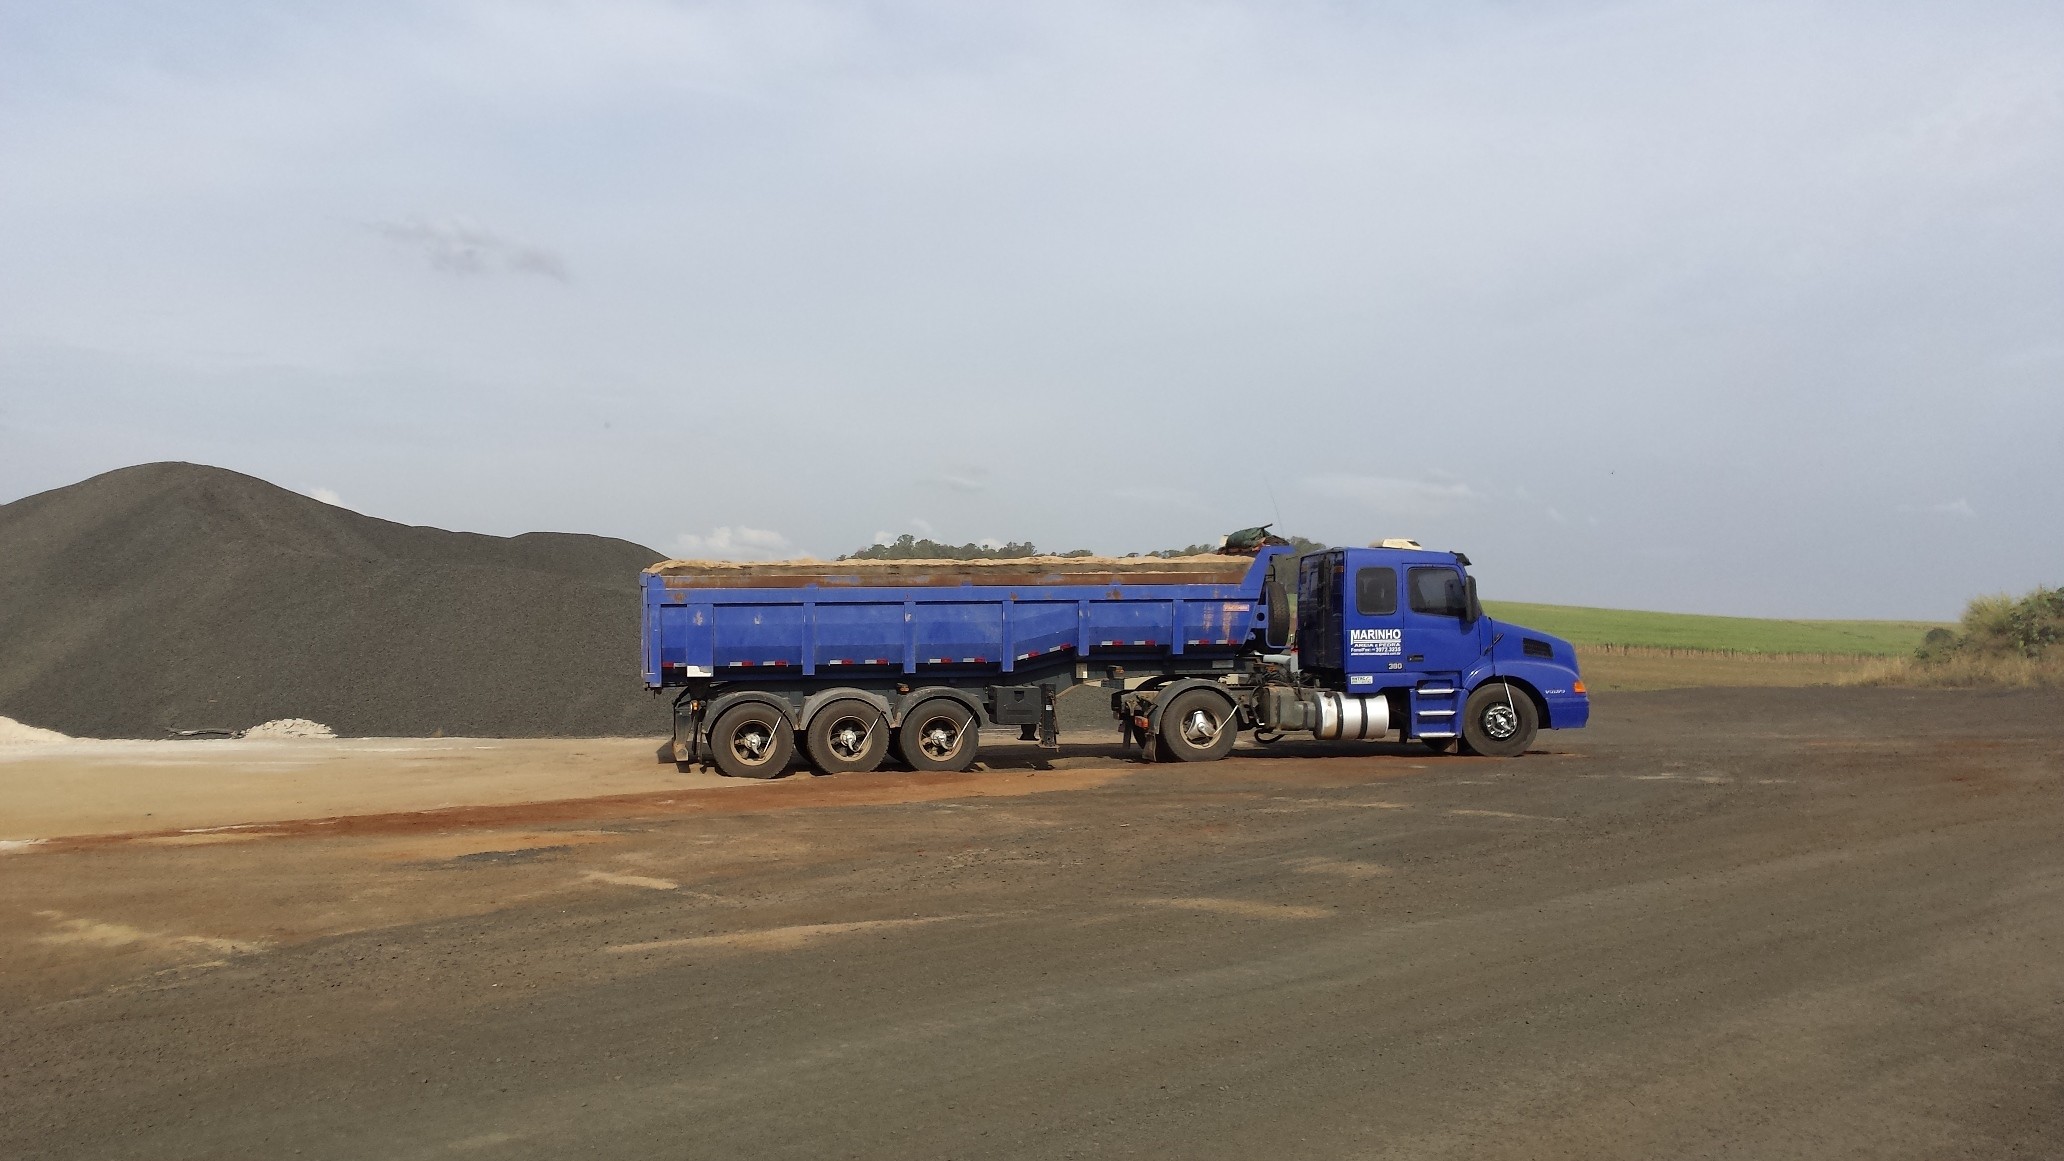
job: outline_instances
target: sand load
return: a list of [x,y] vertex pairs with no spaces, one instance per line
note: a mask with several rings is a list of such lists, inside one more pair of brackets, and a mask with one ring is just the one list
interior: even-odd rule
[[1253,557],[1213,554],[1173,558],[1145,557],[1042,556],[975,560],[802,560],[754,562],[668,560],[652,565],[644,571],[663,578],[667,588],[919,587],[996,586],[1118,585],[1239,583],[1253,565]]

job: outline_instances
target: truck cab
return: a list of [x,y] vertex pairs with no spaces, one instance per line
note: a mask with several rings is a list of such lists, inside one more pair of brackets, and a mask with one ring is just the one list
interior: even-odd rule
[[1480,753],[1521,753],[1538,728],[1576,728],[1586,724],[1589,706],[1572,645],[1558,637],[1484,616],[1464,554],[1426,550],[1409,541],[1389,541],[1369,548],[1339,548],[1305,555],[1298,564],[1295,643],[1302,672],[1349,697],[1385,699],[1384,716],[1407,739],[1418,739],[1439,750],[1457,748]]

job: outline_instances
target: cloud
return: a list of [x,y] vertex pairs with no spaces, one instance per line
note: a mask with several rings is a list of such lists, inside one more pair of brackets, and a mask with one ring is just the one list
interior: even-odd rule
[[751,561],[809,557],[792,541],[780,532],[741,526],[718,526],[705,535],[682,533],[674,541],[675,556],[680,559],[705,559]]
[[976,494],[987,490],[989,486],[989,473],[987,469],[973,465],[957,465],[923,477],[919,482],[936,485],[965,494]]
[[1346,500],[1389,515],[1419,517],[1441,516],[1474,504],[1479,497],[1466,483],[1426,481],[1342,473],[1305,477],[1301,482],[1307,489],[1332,498]]
[[462,218],[433,221],[418,219],[374,223],[370,228],[393,243],[421,254],[435,269],[460,276],[496,274],[533,275],[564,283],[571,280],[564,258],[551,250],[498,235]]
[[1938,515],[1966,518],[1974,518],[1976,514],[1967,499],[1961,499],[1928,505],[1903,505],[1898,508],[1899,512],[1905,514]]
[[309,487],[304,489],[305,494],[323,503],[342,508],[350,508],[335,490],[324,487]]
[[[1988,521],[2040,527],[2058,497],[2055,436],[2064,420],[2056,270],[2064,269],[2064,5],[1261,4],[1016,5],[620,0],[581,4],[327,5],[193,35],[187,5],[39,5],[34,35],[1,36],[0,174],[0,497],[33,493],[120,463],[199,458],[364,495],[418,495],[410,519],[463,527],[605,529],[669,551],[685,520],[754,516],[833,553],[917,504],[957,543],[985,528],[1054,547],[1180,545],[1276,515],[1279,529],[1350,540],[1414,531],[1525,559],[1536,598],[1788,616],[1953,616],[1973,575],[2021,589],[2064,572],[2064,538],[1980,537],[1957,566],[1908,560],[1910,533],[1979,524],[1921,489],[1980,488]],[[1800,542],[1822,583],[1597,563],[1603,529],[1627,540]],[[1426,468],[1457,464],[1469,489]]]

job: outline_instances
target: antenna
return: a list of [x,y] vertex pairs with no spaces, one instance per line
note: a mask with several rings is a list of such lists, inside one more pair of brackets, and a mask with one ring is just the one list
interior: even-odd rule
[[1274,517],[1272,524],[1281,522],[1280,508],[1273,493],[1272,483],[1264,475],[1264,484],[1270,498]]

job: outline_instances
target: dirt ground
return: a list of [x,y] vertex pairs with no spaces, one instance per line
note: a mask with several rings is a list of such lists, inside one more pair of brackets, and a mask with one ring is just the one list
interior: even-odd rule
[[360,739],[255,741],[218,739],[185,741],[83,741],[66,744],[0,747],[0,842],[101,834],[167,832],[280,820],[419,811],[673,790],[719,788],[732,783],[716,776],[682,777],[653,761],[655,742],[643,740]]
[[1108,745],[1070,745],[1059,762],[1003,741],[983,772],[730,782],[658,764],[650,740],[96,744],[0,757],[0,1153],[7,1157],[865,1157],[2044,1158],[2064,1155],[2064,704],[2059,695],[1815,688],[1606,694],[1589,730],[1554,735],[1518,761],[1447,758],[1396,745],[1275,747],[1200,766],[1127,764]]

